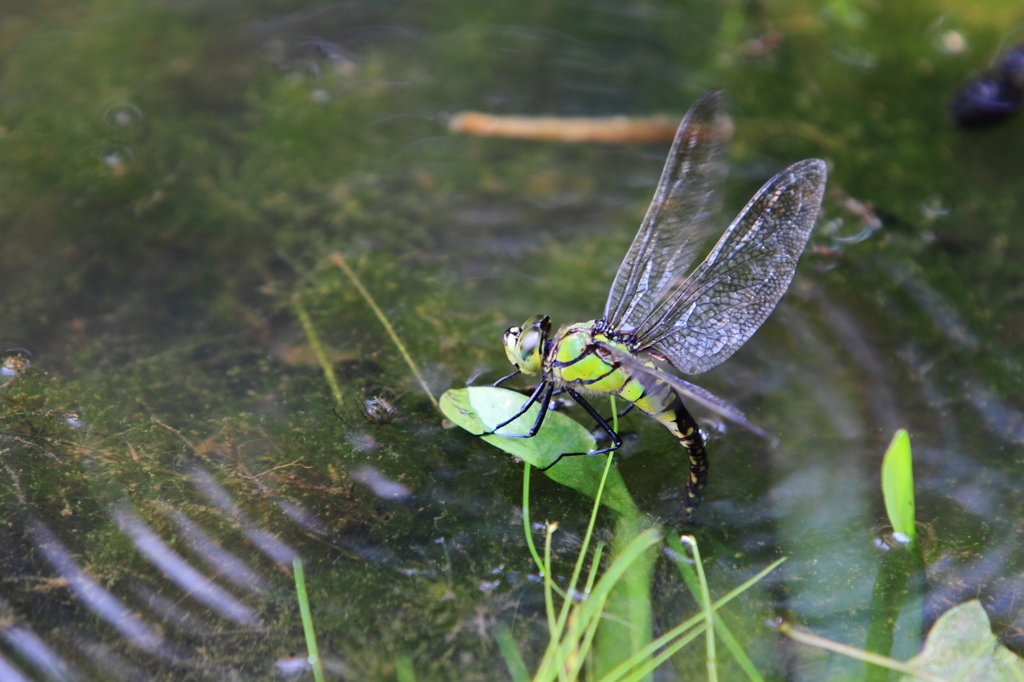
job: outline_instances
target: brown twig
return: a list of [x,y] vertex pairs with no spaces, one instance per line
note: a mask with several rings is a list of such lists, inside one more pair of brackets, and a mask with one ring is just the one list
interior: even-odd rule
[[448,122],[449,131],[478,136],[491,136],[522,139],[568,142],[586,142],[612,144],[638,142],[652,142],[673,141],[679,124],[680,117],[659,116],[640,118],[623,116],[578,118],[511,116],[498,116],[475,112],[461,112],[452,116]]

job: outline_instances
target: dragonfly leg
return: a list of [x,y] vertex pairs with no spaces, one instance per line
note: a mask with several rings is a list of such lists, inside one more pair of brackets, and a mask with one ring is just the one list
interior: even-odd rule
[[[515,421],[526,413],[532,405],[540,400],[540,410],[534,423],[527,434],[496,434],[504,437],[517,438],[531,438],[535,436],[541,427],[545,416],[548,411],[554,386],[551,382],[541,381],[523,406],[515,415],[494,427],[488,434],[494,434],[500,429]],[[540,398],[542,391],[544,395]]]
[[[508,380],[520,374],[522,370],[517,370],[499,379],[490,385],[492,387],[498,387]],[[529,394],[536,390],[537,386],[527,386],[529,387],[517,388],[512,388],[512,390],[526,394]],[[556,397],[564,393],[564,390],[560,388],[556,388],[552,394],[552,397]],[[557,405],[554,409],[558,409]]]
[[590,452],[585,454],[593,456],[599,454],[603,454],[621,447],[622,443],[620,439],[610,424],[599,414],[595,408],[578,393],[570,388],[565,388],[566,392],[582,407],[588,412],[602,430],[611,438],[613,445],[610,447]]
[[503,383],[521,373],[518,369],[511,373],[499,379],[490,386],[495,387],[499,387]]
[[[551,409],[557,410],[563,407],[567,406],[568,401],[564,400],[561,401],[557,400],[558,397],[565,394],[565,390],[560,388],[555,388],[552,394],[552,405]],[[525,386],[527,387],[518,388],[514,387],[509,389],[521,393],[526,396],[530,395],[537,389],[537,385]]]
[[618,412],[618,417],[621,418],[625,416],[636,406],[632,403],[631,402],[628,406],[619,413]]
[[612,445],[607,447],[587,452],[567,453],[563,453],[553,462],[547,466],[539,469],[542,471],[546,471],[559,462],[563,457],[578,456],[594,456],[608,453],[621,447],[622,442],[611,426],[597,411],[592,405],[578,393],[567,387],[564,390],[582,407],[583,407],[597,423],[601,429],[605,431],[612,440]]

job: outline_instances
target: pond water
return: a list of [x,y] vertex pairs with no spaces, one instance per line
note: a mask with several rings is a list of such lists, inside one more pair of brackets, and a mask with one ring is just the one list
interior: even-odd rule
[[[722,228],[771,174],[802,158],[824,158],[831,174],[821,217],[789,292],[761,330],[727,363],[693,380],[734,404],[779,440],[774,444],[695,409],[708,438],[711,472],[705,500],[692,524],[680,521],[687,457],[664,429],[641,414],[624,417],[615,465],[646,524],[696,535],[712,596],[721,596],[781,556],[788,560],[721,614],[765,680],[864,680],[864,664],[784,639],[763,621],[780,612],[801,628],[863,649],[868,638],[887,522],[879,482],[880,459],[897,428],[910,431],[925,560],[896,624],[892,655],[905,660],[920,648],[920,630],[954,604],[979,597],[1004,644],[1024,649],[1024,523],[1024,314],[1023,119],[1012,117],[985,130],[960,131],[945,110],[955,90],[1021,39],[1005,30],[1022,19],[1015,3],[681,2],[155,2],[7,0],[0,15],[0,566],[0,679],[312,679],[292,572],[301,559],[326,674],[333,679],[511,680],[498,640],[507,632],[532,672],[548,641],[543,588],[523,531],[522,463],[444,421],[427,394],[496,380],[508,372],[500,334],[535,313],[549,314],[556,326],[599,316],[615,271],[649,203],[668,149],[667,143],[592,144],[471,137],[448,132],[447,119],[459,111],[548,116],[682,115],[702,91],[725,88],[735,122]],[[533,471],[529,513],[536,523],[556,521],[551,575],[567,585],[593,501]],[[663,632],[698,609],[664,554],[652,567],[652,631]],[[705,675],[704,645],[695,643],[654,672],[655,680]],[[334,254],[339,252],[406,346],[424,381],[417,378]],[[617,518],[605,509],[597,517],[595,536],[616,546]],[[723,679],[747,679],[719,644]]]

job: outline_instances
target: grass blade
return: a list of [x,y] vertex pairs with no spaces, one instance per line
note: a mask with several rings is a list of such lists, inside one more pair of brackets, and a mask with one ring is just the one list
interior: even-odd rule
[[340,252],[334,252],[330,257],[331,261],[345,273],[381,323],[390,337],[426,394],[436,409],[439,409],[438,401],[433,395],[408,352],[387,318],[375,302],[373,298],[365,288],[356,274],[349,266]]
[[292,303],[314,355],[322,371],[334,397],[339,407],[344,405],[343,395],[333,369],[311,319],[302,302],[300,294],[296,293],[292,298]]
[[[682,578],[696,601],[702,603],[700,580],[696,571],[685,557],[685,551],[678,537],[671,534],[667,539],[670,555],[676,562]],[[721,617],[715,614],[714,629],[717,636],[721,637],[741,668],[752,682],[763,682],[763,678],[758,672]],[[762,577],[785,559],[781,559],[757,575]],[[730,595],[739,593],[734,590]]]
[[496,641],[508,668],[510,676],[513,682],[529,682],[529,674],[524,661],[516,645],[511,631],[503,625],[499,625],[495,631],[495,637]]
[[[632,672],[638,675],[645,675],[666,661],[680,649],[702,632],[706,626],[703,614],[698,614],[684,621],[647,645],[648,646],[634,657],[639,661],[648,660],[645,666]],[[713,609],[718,610],[751,587],[784,562],[786,558],[780,558],[714,602]],[[604,677],[600,682],[616,682],[630,674],[630,670],[637,665],[632,659],[624,663]],[[660,648],[664,649],[653,658],[647,658]],[[681,553],[677,559],[683,559]]]
[[322,663],[319,656],[317,642],[306,589],[303,566],[300,558],[294,558],[293,563],[293,569],[302,622],[307,645],[308,659],[313,671],[315,682],[325,682]]
[[715,616],[699,550],[695,538],[689,535],[681,535],[680,541],[682,545],[689,547],[692,553],[700,591],[700,601],[706,624],[706,660],[709,682],[717,682],[718,678],[717,669],[717,657],[715,637]]
[[406,654],[401,654],[396,656],[395,663],[396,675],[398,682],[415,682],[415,674],[411,658]]

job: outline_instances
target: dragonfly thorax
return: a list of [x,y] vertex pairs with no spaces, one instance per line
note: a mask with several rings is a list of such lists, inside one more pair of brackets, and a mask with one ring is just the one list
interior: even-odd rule
[[631,351],[626,345],[603,331],[602,320],[592,320],[573,324],[561,328],[550,342],[544,367],[545,377],[562,386],[572,385],[574,389],[592,393],[604,393],[620,388],[626,374],[619,374],[619,364],[613,354],[618,350],[627,355]]
[[550,317],[538,315],[524,322],[522,326],[513,326],[506,331],[503,338],[503,342],[506,354],[511,364],[522,373],[530,375],[538,373],[542,369],[544,353],[550,331]]

